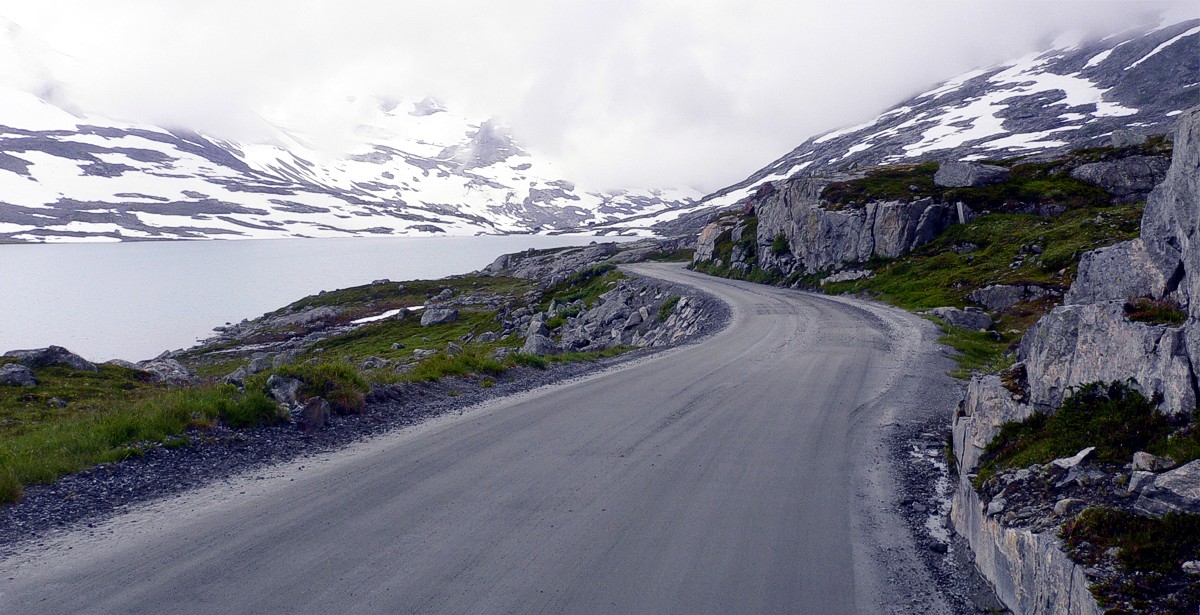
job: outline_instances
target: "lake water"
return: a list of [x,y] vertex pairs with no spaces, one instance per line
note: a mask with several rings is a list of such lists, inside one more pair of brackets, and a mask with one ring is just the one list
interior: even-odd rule
[[377,279],[430,279],[479,270],[500,255],[525,249],[588,244],[595,237],[492,236],[429,238],[358,238],[32,245],[0,245],[0,351],[60,345],[96,362],[116,358],[135,360],[150,358],[165,350],[184,348],[212,334],[212,327],[257,316],[316,292],[364,284]]

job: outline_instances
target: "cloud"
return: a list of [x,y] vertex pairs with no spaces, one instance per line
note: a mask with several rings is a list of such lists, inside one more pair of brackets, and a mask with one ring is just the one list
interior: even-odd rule
[[208,0],[202,3],[149,0],[41,0],[37,3],[0,0],[0,14],[25,26],[74,61],[56,65],[74,100],[91,112],[195,128],[229,138],[260,139],[268,133],[261,114],[288,116],[331,144],[354,117],[355,106],[344,104],[346,95],[368,93],[409,99],[432,94],[472,118],[503,117],[526,146],[555,160],[569,177],[596,187],[688,185],[709,191],[736,181],[819,132],[860,121],[944,78],[1041,48],[1066,30],[1108,34],[1134,23],[1155,23],[1165,10],[1177,19],[1200,17],[1194,2],[1066,1],[828,1],[579,0],[396,2],[357,0]]

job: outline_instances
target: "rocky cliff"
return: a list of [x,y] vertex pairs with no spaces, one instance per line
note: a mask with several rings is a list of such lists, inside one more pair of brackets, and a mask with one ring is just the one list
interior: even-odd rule
[[[1058,528],[1087,506],[1105,506],[1139,515],[1160,515],[1166,512],[1200,512],[1200,474],[1192,463],[1171,471],[1173,460],[1162,463],[1133,460],[1133,471],[1091,460],[1087,449],[1074,458],[1002,474],[984,482],[981,493],[973,483],[981,458],[1006,425],[1040,414],[1055,413],[1070,393],[1094,382],[1125,381],[1148,398],[1159,413],[1176,417],[1174,425],[1196,411],[1200,339],[1200,249],[1197,239],[1200,212],[1200,107],[1183,113],[1175,138],[1174,157],[1168,173],[1147,199],[1140,238],[1084,255],[1076,278],[1063,302],[1033,326],[1021,342],[1016,367],[1004,376],[976,376],[969,384],[966,398],[953,417],[953,448],[960,465],[960,480],[951,514],[956,527],[970,542],[982,573],[993,582],[1001,598],[1017,613],[1101,613],[1086,589],[1111,573],[1099,564],[1084,568],[1064,554]],[[1011,500],[1029,492],[1038,494],[1017,507]],[[1063,472],[1051,479],[1044,474],[1056,467]]]

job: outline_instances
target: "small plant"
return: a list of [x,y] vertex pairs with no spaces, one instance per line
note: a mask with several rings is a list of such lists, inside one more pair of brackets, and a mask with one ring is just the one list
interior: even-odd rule
[[771,251],[774,256],[781,257],[790,253],[790,247],[786,236],[784,233],[780,232],[773,238],[771,246]]
[[548,365],[548,361],[544,357],[536,355],[524,353],[512,353],[507,356],[508,362],[514,366],[522,366],[533,367],[539,369],[546,369]]
[[1177,325],[1184,323],[1187,319],[1187,312],[1175,302],[1167,299],[1157,300],[1147,297],[1141,297],[1126,302],[1124,306],[1125,315],[1130,321],[1154,324]]
[[1154,405],[1135,389],[1124,383],[1115,382],[1110,384],[1091,383],[1073,391],[1054,414],[1037,413],[1023,421],[1005,423],[996,438],[986,446],[981,457],[977,485],[981,484],[1001,469],[1046,463],[1054,459],[1072,455],[1089,446],[1097,447],[1093,455],[1100,461],[1112,463],[1126,463],[1135,452],[1163,445],[1173,430],[1169,418],[1154,411]]
[[674,295],[665,300],[658,310],[658,320],[663,321],[667,320],[678,304],[681,298],[680,296]]

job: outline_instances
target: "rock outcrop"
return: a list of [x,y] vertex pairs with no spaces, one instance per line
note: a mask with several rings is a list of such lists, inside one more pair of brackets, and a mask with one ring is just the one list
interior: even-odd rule
[[37,386],[38,382],[33,371],[30,368],[20,364],[10,363],[0,366],[0,386],[9,386],[32,387]]
[[14,359],[21,364],[31,368],[52,367],[65,367],[81,371],[98,372],[98,367],[94,364],[60,346],[50,346],[46,348],[27,350],[15,350],[7,352],[2,356]]
[[946,187],[976,187],[1005,181],[1009,176],[1009,171],[1006,167],[969,162],[947,161],[940,164],[938,169],[934,176],[935,185]]
[[[959,482],[952,506],[954,527],[970,542],[978,567],[1014,613],[1099,613],[1084,569],[1066,557],[1054,527],[1028,527],[1003,521],[1001,496],[986,502],[970,483],[984,449],[998,435],[1004,422],[1025,420],[1035,412],[1054,412],[1070,389],[1093,382],[1128,381],[1157,403],[1159,412],[1170,414],[1195,412],[1197,405],[1197,368],[1200,364],[1200,248],[1197,235],[1200,212],[1200,107],[1181,116],[1170,169],[1146,202],[1140,238],[1085,254],[1064,303],[1039,320],[1022,339],[1016,368],[1005,377],[975,376],[953,420],[953,448],[959,462]],[[1200,510],[1200,464],[1199,460],[1167,472],[1134,471],[1129,488],[1138,494],[1137,509],[1153,515],[1175,510]],[[1126,314],[1126,302],[1139,297],[1172,302],[1188,313],[1185,322],[1132,322]],[[1065,500],[1054,503],[1053,515],[1072,514],[1084,505]]]

